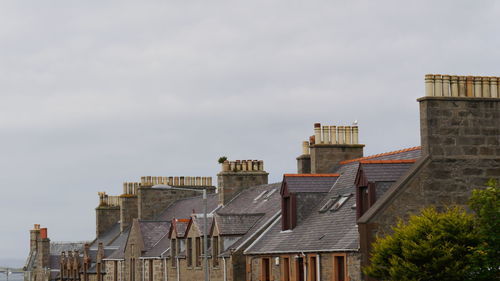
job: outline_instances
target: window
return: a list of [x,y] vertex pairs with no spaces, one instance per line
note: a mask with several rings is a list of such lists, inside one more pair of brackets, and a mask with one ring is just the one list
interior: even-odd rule
[[274,190],[271,190],[266,194],[264,198],[267,199],[274,193],[278,190],[276,189],[272,189]]
[[213,250],[212,257],[213,267],[218,267],[219,263],[218,254],[219,256],[219,245],[218,236],[214,236],[213,239],[213,245],[212,252]]
[[346,255],[336,255],[338,256],[334,256],[334,281],[346,281],[345,277],[346,273],[345,256]]
[[295,226],[296,221],[295,216],[295,199],[294,195],[289,195],[291,196],[286,196],[282,197],[282,230],[289,230],[294,228]]
[[200,237],[196,237],[195,243],[196,251],[196,265],[197,267],[201,267],[201,241]]
[[118,261],[114,261],[113,264],[113,281],[118,281]]
[[295,271],[297,275],[296,277],[296,281],[304,281],[304,261],[303,257],[298,257],[295,259],[296,261],[295,263],[296,269]]
[[308,269],[309,277],[308,281],[317,281],[317,257],[315,256],[310,256],[309,258]]
[[290,281],[290,259],[288,257],[284,257],[282,263],[282,271],[283,281]]
[[188,238],[187,241],[187,248],[186,252],[187,266],[190,267],[192,266],[192,238]]
[[330,198],[322,207],[319,211],[320,213],[324,213],[325,212],[332,207],[332,206],[336,201],[337,199],[338,201],[338,197],[334,197],[336,198]]
[[177,243],[176,239],[172,239],[171,242],[171,263],[172,267],[175,267],[176,265],[176,260],[177,252],[176,248]]
[[130,279],[131,281],[135,281],[135,259],[131,258],[133,259],[130,259]]
[[268,258],[262,258],[261,271],[261,281],[271,281],[271,266],[270,259]]
[[149,260],[149,281],[153,281],[153,260],[151,260],[153,259]]
[[330,210],[333,211],[335,211],[341,208],[344,203],[349,199],[350,195],[344,195],[338,199],[333,205]]
[[254,198],[254,202],[258,201],[258,200],[264,196],[264,195],[269,191],[265,190],[261,192],[258,196]]

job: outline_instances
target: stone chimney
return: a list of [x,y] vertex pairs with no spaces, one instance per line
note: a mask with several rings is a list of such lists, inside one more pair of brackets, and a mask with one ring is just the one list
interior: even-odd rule
[[[443,169],[448,170],[449,178],[464,177],[468,180],[454,183],[461,186],[456,188],[467,188],[466,185],[479,187],[483,185],[490,178],[500,178],[500,90],[498,86],[500,77],[462,76],[438,75],[427,74],[425,78],[426,97],[418,99],[420,106],[420,118],[422,151],[424,155],[429,155],[436,165],[442,162]],[[463,169],[454,171],[450,168],[458,165],[458,160]]]
[[120,228],[121,232],[127,229],[132,223],[133,219],[138,218],[138,195],[137,197],[139,186],[140,188],[140,183],[134,182],[125,182],[123,185],[123,193],[120,197]]
[[243,160],[229,161],[227,160],[222,163],[222,170],[217,174],[218,182],[219,204],[222,205],[227,204],[231,199],[245,188],[248,187],[260,185],[268,183],[268,174],[264,169],[264,162],[261,160]]
[[[297,162],[297,172],[300,174],[307,174],[311,173],[311,161],[310,150],[310,146],[308,141],[303,141],[302,144],[302,155],[301,155],[296,158]],[[313,139],[313,137],[310,138]]]
[[40,224],[34,224],[34,228],[31,230],[30,231],[30,252],[33,252],[37,250],[37,247],[38,241],[40,238]]
[[38,253],[37,258],[37,265],[42,268],[46,268],[49,267],[50,251],[50,240],[48,237],[47,228],[40,228],[40,236],[37,242],[37,249]]
[[120,196],[109,196],[104,192],[98,192],[99,200],[99,204],[96,208],[96,237],[98,238],[107,231],[114,225],[120,221]]
[[351,126],[323,126],[319,123],[314,123],[314,135],[310,137],[309,142],[303,142],[303,154],[297,158],[298,168],[298,173],[301,174],[309,173],[318,174],[328,173],[337,165],[342,161],[362,157],[364,145],[359,143],[359,130],[357,125]]

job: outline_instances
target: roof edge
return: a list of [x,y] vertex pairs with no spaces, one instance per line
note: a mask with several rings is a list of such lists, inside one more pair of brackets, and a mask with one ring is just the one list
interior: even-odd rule
[[368,223],[378,212],[382,210],[386,207],[386,203],[393,199],[401,190],[401,186],[403,186],[413,178],[431,159],[429,155],[425,155],[416,161],[415,165],[410,168],[404,176],[403,176],[390,187],[379,200],[377,200],[373,206],[369,208],[367,212],[360,217],[357,222],[361,224]]
[[404,149],[393,151],[382,153],[364,157],[347,160],[339,162],[341,165],[350,163],[355,162],[357,162],[361,160],[366,160],[374,158],[379,157],[397,154],[400,153],[412,151],[421,149],[421,146],[414,146],[416,147],[412,147]]

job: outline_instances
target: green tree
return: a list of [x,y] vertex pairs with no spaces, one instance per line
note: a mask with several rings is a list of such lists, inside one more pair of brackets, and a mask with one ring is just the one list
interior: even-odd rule
[[500,280],[500,200],[499,202],[500,188],[496,180],[490,180],[487,184],[488,188],[474,190],[470,199],[469,205],[475,213],[476,219],[476,229],[481,240],[478,250],[477,266],[476,264],[478,278],[482,278],[482,280]]
[[442,212],[438,212],[435,208],[428,208],[423,210],[420,215],[414,215],[410,217],[407,223],[401,221],[393,228],[394,233],[378,239],[374,242],[371,260],[371,265],[365,268],[363,272],[372,277],[383,280],[395,280],[402,281],[417,280],[421,281],[432,280],[440,281],[475,280],[476,264],[478,248],[480,244],[480,238],[475,228],[474,216],[458,206]]

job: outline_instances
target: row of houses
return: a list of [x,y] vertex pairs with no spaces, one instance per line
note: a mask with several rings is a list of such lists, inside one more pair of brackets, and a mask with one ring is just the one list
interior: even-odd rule
[[[50,242],[46,229],[37,225],[30,231],[31,239],[30,252],[26,265],[26,281],[71,280],[96,281],[177,281],[185,280],[261,281],[343,281],[372,280],[362,274],[362,267],[368,264],[372,242],[380,235],[388,234],[399,219],[403,219],[427,206],[443,207],[452,204],[465,205],[472,189],[483,187],[488,178],[500,179],[500,97],[497,77],[469,77],[426,75],[426,96],[418,99],[420,110],[421,145],[369,156],[364,155],[364,144],[358,144],[358,126],[325,126],[314,124],[313,135],[302,143],[302,154],[297,157],[297,174],[283,174],[282,182],[270,183],[262,161],[252,160],[224,161],[217,176],[217,186],[212,185],[212,177],[143,177],[137,182],[124,183],[122,194],[113,196],[99,192],[99,203],[96,209],[96,238],[88,242],[64,243]],[[473,83],[454,84],[449,81],[473,81]]]

